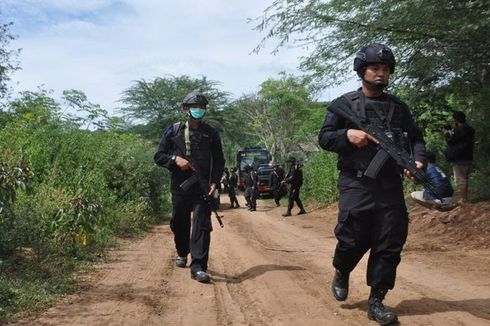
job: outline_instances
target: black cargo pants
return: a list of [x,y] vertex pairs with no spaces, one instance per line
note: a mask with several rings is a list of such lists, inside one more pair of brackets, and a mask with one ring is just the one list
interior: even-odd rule
[[366,252],[370,250],[367,269],[367,284],[372,287],[389,290],[394,287],[397,267],[401,260],[400,255],[407,237],[408,229],[408,215],[403,195],[403,189],[400,178],[393,180],[372,180],[366,177],[358,178],[354,175],[341,173],[339,180],[339,189],[340,193],[338,223],[335,229],[335,234],[338,241],[333,261],[333,266],[342,272],[351,272]]
[[[211,210],[209,206],[199,194],[178,194],[172,193],[172,200],[173,207],[172,218],[170,222],[170,227],[174,234],[174,239],[177,252],[179,256],[186,257],[190,252],[191,256],[191,270],[195,272],[201,270],[206,271],[208,266],[210,239],[210,234],[212,230],[211,217]],[[191,212],[192,214],[192,224],[191,221]]]
[[251,209],[256,209],[256,201],[257,197],[256,194],[256,190],[252,187],[247,187],[245,190],[244,195],[245,199]]
[[288,211],[290,212],[294,206],[295,201],[297,205],[300,210],[304,210],[304,208],[302,202],[300,198],[300,187],[296,187],[296,188],[291,187],[289,191],[288,204]]

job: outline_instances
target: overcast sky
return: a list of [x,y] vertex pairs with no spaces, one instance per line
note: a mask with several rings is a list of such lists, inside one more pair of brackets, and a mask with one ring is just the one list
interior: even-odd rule
[[[150,80],[170,74],[175,76],[186,75],[197,78],[203,76],[221,83],[220,89],[232,93],[234,98],[258,90],[260,83],[269,78],[276,78],[281,70],[298,75],[299,56],[307,53],[299,48],[284,48],[276,55],[270,54],[270,49],[257,54],[251,53],[264,34],[253,30],[254,23],[247,23],[247,19],[259,17],[271,1],[265,0],[12,0],[0,0],[0,22],[10,21],[14,23],[10,31],[19,38],[11,43],[11,48],[21,48],[20,61],[21,70],[13,75],[13,86],[16,91],[34,90],[41,85],[47,89],[52,89],[56,98],[66,89],[76,89],[85,92],[91,102],[99,104],[111,112],[118,106],[122,91],[131,86],[133,81],[143,79]],[[351,82],[350,85],[325,91],[321,97],[328,100],[337,97],[357,84]]]

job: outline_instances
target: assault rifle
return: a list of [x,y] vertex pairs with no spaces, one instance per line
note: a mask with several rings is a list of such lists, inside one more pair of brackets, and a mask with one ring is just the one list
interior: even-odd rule
[[210,208],[214,215],[218,221],[219,225],[223,228],[224,226],[221,217],[218,213],[216,199],[212,198],[208,193],[208,188],[207,184],[200,176],[199,172],[191,165],[194,172],[191,177],[190,177],[180,184],[180,188],[185,191],[189,190],[191,186],[198,182],[200,187],[202,197],[205,202]]
[[415,179],[429,189],[435,196],[439,200],[443,201],[442,197],[437,189],[428,179],[424,171],[418,169],[411,155],[404,149],[397,146],[391,138],[381,129],[375,125],[370,123],[365,119],[361,119],[349,106],[342,104],[342,106],[330,106],[328,110],[354,123],[358,128],[375,138],[379,141],[379,150],[371,162],[364,174],[369,177],[374,178],[379,170],[385,162],[388,157],[392,157],[398,165],[408,170]]

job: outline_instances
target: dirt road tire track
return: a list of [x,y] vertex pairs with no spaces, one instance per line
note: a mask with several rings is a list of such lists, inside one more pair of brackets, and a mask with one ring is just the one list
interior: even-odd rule
[[[281,217],[284,208],[266,207],[267,202],[259,200],[259,210],[252,213],[243,208],[223,211],[226,228],[220,229],[216,222],[212,237],[210,263],[211,284],[202,284],[190,279],[190,269],[174,267],[175,252],[172,233],[167,225],[157,226],[144,238],[123,244],[123,249],[111,252],[108,262],[100,266],[96,275],[85,289],[76,294],[68,296],[41,315],[20,320],[16,325],[256,325],[378,325],[366,319],[367,298],[369,290],[365,284],[365,259],[351,275],[350,293],[347,301],[340,303],[333,299],[330,292],[330,283],[332,276],[331,258],[336,242],[332,234],[336,218],[335,207],[299,216]],[[402,325],[490,325],[490,260],[488,251],[455,251],[437,252],[410,250],[404,252],[395,290],[390,292],[385,302],[387,306],[396,310]],[[418,240],[409,236],[409,243]]]

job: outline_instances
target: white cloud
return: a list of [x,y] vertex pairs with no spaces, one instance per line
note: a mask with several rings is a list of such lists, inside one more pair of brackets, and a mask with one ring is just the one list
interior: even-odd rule
[[[116,107],[122,91],[130,86],[133,80],[150,79],[168,74],[177,75],[204,76],[222,83],[222,89],[233,93],[236,97],[257,90],[260,83],[282,71],[295,73],[299,62],[298,57],[306,53],[300,49],[283,49],[274,57],[264,50],[258,54],[249,54],[264,35],[252,30],[254,24],[247,24],[246,19],[260,16],[266,5],[262,0],[237,1],[215,0],[193,0],[183,1],[173,0],[75,1],[65,0],[33,1],[8,1],[16,8],[14,20],[20,22],[23,31],[13,45],[23,49],[20,59],[22,69],[13,78],[18,81],[18,90],[33,89],[42,84],[59,94],[66,89],[78,89],[84,91],[92,102],[98,103],[108,110]],[[27,17],[33,19],[32,12],[36,12],[42,18],[29,26]],[[65,17],[60,12],[70,14]]]
[[2,0],[6,5],[20,7],[23,11],[28,12],[41,12],[47,9],[59,11],[69,13],[78,13],[82,11],[88,11],[97,10],[107,6],[112,3],[117,2],[114,0],[41,0],[43,1],[35,0]]

